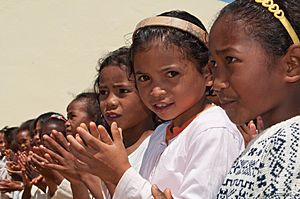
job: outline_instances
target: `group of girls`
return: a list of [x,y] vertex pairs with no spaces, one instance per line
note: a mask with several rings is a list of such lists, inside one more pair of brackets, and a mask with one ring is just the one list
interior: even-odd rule
[[[236,0],[223,8],[208,34],[200,20],[185,11],[171,11],[145,19],[138,23],[132,37],[132,45],[128,48],[120,48],[99,61],[98,75],[94,85],[101,113],[100,120],[92,118],[77,123],[67,122],[67,135],[55,130],[42,137],[44,144],[36,149],[32,156],[32,161],[41,174],[46,173],[44,177],[51,198],[158,198],[293,198],[300,198],[300,57],[300,13],[300,4],[295,0]],[[240,131],[244,125],[259,116],[263,122],[265,129],[249,142],[245,149],[243,137]],[[76,103],[72,102],[68,107],[68,119],[78,116],[73,109]],[[217,103],[212,103],[209,96],[212,92],[218,96]]]

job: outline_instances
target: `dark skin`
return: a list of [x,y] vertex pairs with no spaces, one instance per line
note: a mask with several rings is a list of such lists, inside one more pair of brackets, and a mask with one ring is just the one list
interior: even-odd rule
[[299,102],[300,98],[299,86],[300,72],[299,65],[300,61],[300,48],[299,44],[295,44],[291,45],[286,54],[280,57],[270,58],[266,50],[261,46],[259,42],[244,32],[243,25],[244,21],[236,21],[232,22],[230,15],[225,15],[218,19],[213,26],[210,35],[210,41],[209,46],[211,53],[210,62],[215,80],[213,87],[220,100],[221,105],[234,123],[241,125],[260,115],[264,123],[265,128],[300,114]]
[[[215,22],[211,30],[209,47],[212,53],[211,63],[214,67],[213,72],[215,80],[214,83],[214,88],[220,100],[221,105],[226,111],[231,120],[240,125],[242,125],[261,114],[265,129],[266,128],[281,121],[283,121],[300,114],[300,108],[299,104],[300,96],[300,44],[292,44],[285,55],[276,59],[269,63],[266,52],[258,42],[248,36],[238,27],[242,26],[242,21],[232,22],[230,16],[223,16]],[[155,199],[168,199],[172,198],[171,193],[165,189],[164,193],[155,187],[152,187],[152,193]]]

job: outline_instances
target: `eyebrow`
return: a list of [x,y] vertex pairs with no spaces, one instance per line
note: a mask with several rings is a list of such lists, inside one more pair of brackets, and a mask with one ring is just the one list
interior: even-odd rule
[[[117,88],[120,87],[128,87],[133,86],[128,83],[115,83],[114,82],[113,87]],[[102,86],[100,83],[99,88],[107,88],[107,86],[103,84]]]
[[214,51],[216,51],[216,54],[225,54],[227,52],[232,52],[232,51],[237,53],[241,52],[235,48],[231,47],[226,47],[222,49],[218,49]]

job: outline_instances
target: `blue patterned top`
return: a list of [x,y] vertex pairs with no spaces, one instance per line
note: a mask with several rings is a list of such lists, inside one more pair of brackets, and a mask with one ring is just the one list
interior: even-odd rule
[[286,121],[274,125],[262,132],[256,139],[252,141],[241,155],[235,162],[232,167],[220,189],[218,196],[219,199],[232,198],[240,199],[247,198],[294,198],[300,198],[300,120],[300,116],[296,116]]

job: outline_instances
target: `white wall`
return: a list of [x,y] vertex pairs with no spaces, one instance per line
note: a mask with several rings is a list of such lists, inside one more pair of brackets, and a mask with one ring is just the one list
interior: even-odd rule
[[56,111],[65,114],[65,108],[75,95],[91,87],[95,78],[96,72],[95,68],[97,60],[106,53],[123,45],[130,40],[130,34],[133,30],[137,22],[144,18],[156,15],[162,12],[174,9],[186,10],[200,18],[208,29],[220,8],[224,6],[224,3],[216,0],[191,0],[187,1],[179,0],[130,0],[126,1],[118,0],[103,1],[99,0],[0,0],[0,127],[18,125],[25,120],[33,118],[46,111]]

